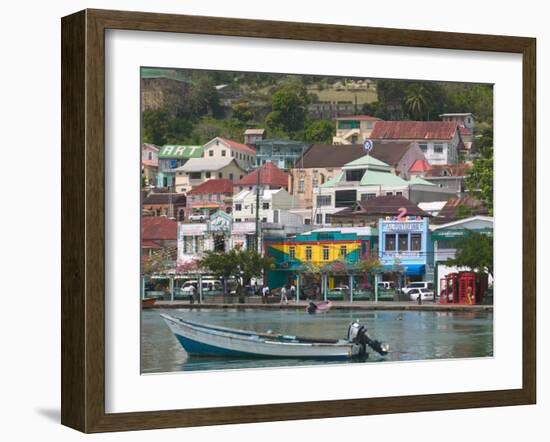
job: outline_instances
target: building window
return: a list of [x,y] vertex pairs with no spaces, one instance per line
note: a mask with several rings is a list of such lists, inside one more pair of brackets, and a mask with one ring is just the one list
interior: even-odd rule
[[268,201],[267,203],[265,202],[263,203],[262,204],[262,209],[265,210],[269,210],[270,206],[270,204]]
[[385,250],[388,251],[395,251],[396,249],[396,239],[394,234],[386,234],[385,237]]
[[234,157],[234,151],[231,151],[231,157]]
[[325,222],[326,224],[330,224],[331,222],[331,214],[325,214]]
[[311,225],[311,219],[309,218],[305,218],[304,220],[304,224],[307,225]]
[[419,251],[421,250],[421,246],[422,236],[420,233],[415,233],[411,234],[411,251]]
[[223,178],[223,173],[221,172],[218,173],[218,178],[221,179]]
[[211,172],[205,172],[205,177],[207,178],[211,178]]
[[237,222],[241,222],[241,219],[239,218],[237,218],[233,221]]
[[401,251],[407,251],[408,249],[408,234],[399,234],[398,237],[398,250]]
[[393,192],[386,192],[386,196],[393,196]]
[[289,257],[291,261],[294,261],[295,259],[295,255],[296,249],[295,251],[295,246],[290,246],[289,249]]
[[229,179],[232,180],[233,180],[233,175],[231,172],[229,175]]
[[226,155],[226,150],[222,150],[221,153],[221,154],[224,158]]
[[313,188],[317,188],[318,186],[318,179],[317,175],[314,175],[312,179],[312,184]]
[[323,260],[328,262],[330,253],[329,246],[323,246]]
[[209,151],[209,156],[212,157],[214,153],[214,151],[212,150]]
[[304,193],[305,191],[305,179],[304,177],[300,177],[299,181],[298,192],[300,193]]
[[318,195],[316,199],[317,203],[317,206],[330,206],[331,204],[331,195]]
[[148,152],[148,160],[153,160],[153,154],[152,152]]
[[235,204],[235,209],[236,211],[240,211],[242,210],[242,206],[239,202],[238,204]]
[[398,196],[402,196],[403,194],[403,192],[396,192],[395,195]]
[[339,254],[340,258],[345,258],[347,255],[347,246],[343,245],[341,246],[340,247],[340,252]]
[[202,175],[201,172],[190,172],[189,175],[190,179],[201,179]]
[[443,153],[443,144],[439,143],[435,143],[437,144],[434,144],[434,153]]
[[263,217],[262,220],[262,222],[267,222],[267,220],[268,222],[267,217]]
[[318,224],[322,224],[322,216],[324,216],[320,213],[316,215],[316,223]]
[[427,143],[419,143],[419,146],[422,151],[422,152],[426,153],[428,149],[428,147]]
[[305,257],[306,261],[311,261],[312,259],[312,247],[310,246],[306,246],[305,253]]

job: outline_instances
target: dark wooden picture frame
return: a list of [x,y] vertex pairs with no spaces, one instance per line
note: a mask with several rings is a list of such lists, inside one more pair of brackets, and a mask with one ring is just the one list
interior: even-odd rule
[[[532,38],[313,24],[99,10],[85,10],[62,19],[62,400],[61,420],[63,424],[84,432],[99,432],[317,418],[530,404],[536,401],[536,81],[536,41]],[[105,412],[105,91],[105,33],[107,29],[151,31],[281,39],[500,52],[521,54],[523,67],[523,321],[522,385],[520,389],[308,402],[109,414]]]

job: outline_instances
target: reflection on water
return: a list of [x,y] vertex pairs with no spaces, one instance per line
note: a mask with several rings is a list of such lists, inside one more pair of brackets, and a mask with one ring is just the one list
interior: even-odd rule
[[303,359],[265,359],[188,357],[160,316],[160,312],[187,319],[216,325],[264,332],[268,330],[282,334],[323,338],[344,338],[349,322],[356,319],[367,325],[370,336],[389,343],[391,351],[384,359],[372,352],[367,362],[390,361],[483,357],[493,356],[493,314],[489,312],[382,311],[334,310],[326,314],[310,315],[301,310],[213,309],[174,310],[148,309],[142,311],[141,363],[142,373],[151,373],[196,370],[211,370],[344,363],[355,363],[350,362]]

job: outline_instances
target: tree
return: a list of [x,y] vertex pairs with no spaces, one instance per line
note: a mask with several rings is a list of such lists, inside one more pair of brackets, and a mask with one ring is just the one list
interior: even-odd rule
[[319,143],[332,144],[332,138],[334,134],[334,123],[327,120],[316,120],[309,123],[306,127],[304,133],[304,137],[306,141]]
[[492,236],[470,230],[465,236],[460,239],[456,240],[455,246],[456,250],[455,254],[455,258],[449,258],[446,263],[449,266],[466,267],[473,271],[488,273],[493,277],[493,240]]
[[291,136],[304,129],[304,125],[306,120],[308,99],[307,90],[303,85],[293,83],[285,85],[276,91],[272,97],[272,111],[266,117],[266,124],[270,127],[274,129],[278,127],[282,129]]
[[193,128],[191,122],[184,117],[176,115],[172,115],[163,107],[158,109],[148,109],[143,111],[142,118],[143,142],[155,144],[161,146],[165,144],[183,144],[184,140],[191,134]]
[[424,83],[417,82],[413,84],[409,87],[405,97],[405,104],[410,116],[414,119],[422,119],[426,112],[430,103],[431,98],[430,93]]
[[232,108],[233,114],[233,118],[240,122],[240,123],[244,124],[248,122],[253,119],[253,114],[250,108],[249,103],[243,102],[235,104]]
[[468,191],[477,196],[487,209],[490,215],[492,216],[493,210],[493,164],[492,149],[491,149],[489,158],[482,157],[474,159],[473,165],[469,170],[469,175],[465,181],[465,186]]
[[206,269],[223,279],[224,287],[224,293],[227,294],[227,282],[229,278],[235,278],[238,284],[237,292],[240,292],[241,287],[246,284],[250,283],[251,278],[260,276],[265,272],[274,267],[274,259],[270,257],[262,255],[254,250],[242,250],[238,247],[225,253],[221,252],[206,252],[205,256],[200,263],[201,267]]

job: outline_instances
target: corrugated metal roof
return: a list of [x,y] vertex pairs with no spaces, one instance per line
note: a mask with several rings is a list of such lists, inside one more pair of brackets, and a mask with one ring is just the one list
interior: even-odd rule
[[371,139],[394,140],[402,139],[407,140],[448,140],[452,139],[458,127],[455,122],[423,121],[380,121],[375,126],[370,136]]
[[187,194],[197,194],[220,193],[233,193],[233,187],[234,183],[228,179],[210,179],[199,185],[192,188]]
[[155,216],[156,217],[151,217],[147,216],[142,218],[141,223],[141,233],[142,241],[151,240],[176,240],[177,236],[177,222],[168,218]]
[[223,168],[227,166],[233,162],[235,166],[241,168],[235,160],[231,157],[212,157],[208,158],[194,158],[190,159],[182,166],[173,170],[177,171],[192,172],[212,171],[216,171]]
[[267,185],[275,187],[288,187],[289,175],[280,169],[274,164],[270,162],[267,162],[257,169],[248,174],[236,183],[238,185],[256,185],[258,182],[258,173],[260,173],[260,185]]
[[233,140],[217,137],[226,144],[235,149],[240,150],[253,155],[255,156],[257,151],[253,148],[245,144],[237,142]]
[[375,185],[390,186],[407,186],[408,182],[399,177],[398,176],[388,172],[380,172],[371,170],[367,170],[367,172],[363,176],[360,183],[363,186]]

